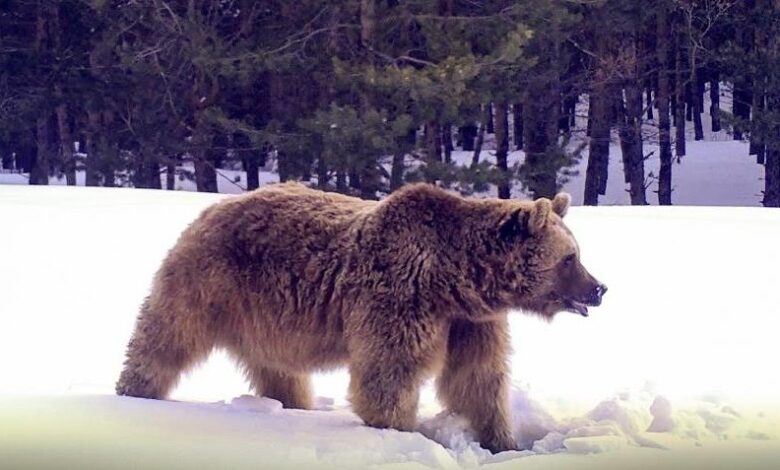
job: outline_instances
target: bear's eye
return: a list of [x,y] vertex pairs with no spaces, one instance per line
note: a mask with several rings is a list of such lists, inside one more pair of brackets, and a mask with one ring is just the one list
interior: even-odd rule
[[574,263],[576,260],[576,256],[575,254],[571,254],[567,256],[566,256],[563,261],[563,265],[566,267],[571,267]]

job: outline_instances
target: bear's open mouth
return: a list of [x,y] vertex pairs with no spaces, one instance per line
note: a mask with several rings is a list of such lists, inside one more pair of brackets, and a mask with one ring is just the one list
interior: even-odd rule
[[579,302],[573,299],[568,298],[564,298],[563,301],[566,310],[571,312],[576,313],[584,317],[588,317],[588,307],[585,303]]

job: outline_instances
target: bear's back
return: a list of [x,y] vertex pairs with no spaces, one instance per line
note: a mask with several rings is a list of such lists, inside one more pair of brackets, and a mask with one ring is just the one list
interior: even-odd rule
[[197,249],[202,254],[228,260],[242,267],[257,270],[275,269],[300,272],[315,258],[332,255],[339,246],[349,245],[346,241],[355,222],[371,212],[377,203],[334,193],[328,193],[310,189],[298,183],[285,183],[265,187],[255,191],[226,199],[205,210],[201,215],[185,232],[181,241]]

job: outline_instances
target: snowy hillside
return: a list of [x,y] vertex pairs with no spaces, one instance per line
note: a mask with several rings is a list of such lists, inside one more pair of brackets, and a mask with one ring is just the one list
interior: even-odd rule
[[709,468],[774,468],[780,457],[780,385],[773,370],[780,355],[776,268],[780,263],[780,211],[759,208],[625,207],[573,208],[566,220],[581,244],[584,265],[611,288],[602,307],[594,309],[589,318],[562,314],[551,324],[513,313],[512,404],[518,441],[529,450],[492,455],[478,447],[458,417],[442,415],[430,386],[422,394],[419,434],[363,427],[345,402],[347,375],[342,370],[315,376],[318,411],[283,410],[277,401],[247,396],[247,384],[220,351],[184,379],[168,402],[116,397],[112,393],[137,311],[159,262],[185,225],[203,208],[224,196],[184,192],[52,187],[0,186],[0,463],[0,468],[294,468],[318,466],[332,468]]

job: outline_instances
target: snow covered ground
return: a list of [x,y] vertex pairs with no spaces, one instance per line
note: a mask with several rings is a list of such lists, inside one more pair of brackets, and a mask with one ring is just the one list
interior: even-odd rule
[[0,468],[274,468],[318,466],[332,468],[714,468],[775,468],[780,458],[780,385],[774,372],[780,352],[776,270],[780,263],[780,211],[760,208],[628,207],[573,208],[567,220],[582,246],[584,265],[611,287],[603,305],[586,318],[562,314],[551,325],[515,312],[511,318],[514,350],[512,404],[518,441],[529,450],[491,455],[477,446],[459,417],[442,414],[429,385],[421,399],[419,434],[363,427],[345,402],[347,373],[340,371],[315,376],[318,411],[283,410],[277,401],[247,396],[248,386],[226,356],[219,352],[185,378],[167,403],[111,395],[139,306],[159,262],[183,228],[199,211],[223,195],[120,189],[0,186]]
[[[716,140],[687,142],[688,155],[673,165],[673,204],[678,205],[721,206],[761,206],[764,172],[762,166],[755,163],[755,157],[748,155],[749,143],[730,140],[722,133],[708,136]],[[628,186],[624,183],[622,159],[619,145],[615,144],[610,147],[609,175],[606,193],[599,201],[601,205],[630,205]],[[645,172],[648,183],[647,199],[650,204],[657,205],[657,179],[651,178],[650,174],[657,178],[660,164],[656,145],[649,138],[644,147],[644,153],[649,156],[645,163]],[[574,205],[582,205],[588,154],[586,147],[578,164],[572,169],[577,173],[564,185],[563,190],[571,192]],[[232,194],[243,192],[246,185],[246,177],[243,171],[220,169],[217,180],[219,192]],[[0,174],[0,184],[28,185],[26,174]],[[462,165],[470,165],[474,152],[454,151],[452,160]],[[196,189],[194,181],[177,177],[175,186],[177,190],[192,191]],[[278,174],[270,171],[259,171],[261,185],[279,181]],[[523,151],[513,151],[508,157],[510,166],[521,163],[525,157]],[[518,181],[512,189],[512,196],[516,198],[528,197]],[[495,161],[494,151],[486,148],[479,157],[484,161]],[[53,185],[65,185],[65,178],[52,177],[49,182]],[[77,173],[77,185],[84,186],[84,173]],[[478,195],[496,197],[496,190],[494,186],[490,191]],[[189,164],[181,168],[191,172],[193,167]],[[161,176],[163,186],[166,177],[164,170]],[[409,158],[409,165],[416,164]],[[572,145],[576,147],[579,137]],[[490,149],[491,141],[485,146]]]

